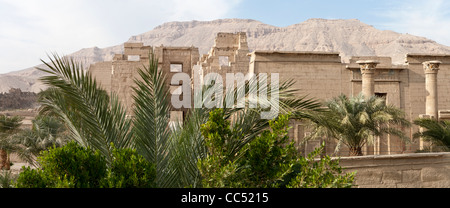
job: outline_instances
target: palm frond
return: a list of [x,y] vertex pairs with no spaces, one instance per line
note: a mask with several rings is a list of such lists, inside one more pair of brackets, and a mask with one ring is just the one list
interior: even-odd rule
[[[261,132],[269,127],[269,120],[261,118],[261,113],[267,110],[268,107],[277,107],[280,114],[295,114],[299,118],[304,118],[310,115],[307,111],[322,111],[321,104],[314,99],[310,99],[305,96],[298,97],[295,93],[299,92],[291,88],[293,81],[288,81],[282,82],[276,93],[280,100],[271,99],[270,95],[273,95],[271,87],[262,85],[258,86],[255,82],[259,79],[256,77],[247,81],[245,85],[241,85],[231,90],[226,90],[221,100],[215,100],[214,103],[221,102],[220,106],[224,106],[224,118],[231,120],[232,131],[232,135],[227,142],[227,148],[231,154],[227,156],[232,160],[241,156],[238,154],[241,149],[259,135]],[[197,161],[207,155],[207,149],[204,143],[204,139],[200,132],[201,125],[207,122],[209,112],[215,108],[192,108],[186,117],[185,121],[172,136],[173,145],[171,151],[173,155],[171,162],[176,170],[172,172],[179,181],[179,186],[184,187],[196,187],[200,185],[200,176],[197,166]],[[198,100],[203,106],[213,100],[203,97],[202,95],[209,95],[213,92],[223,90],[221,86],[211,85],[201,87],[201,93],[194,94],[194,100]],[[252,93],[258,94],[260,89],[269,95],[262,105],[258,105],[251,107],[252,103],[256,103],[259,101],[254,100],[257,96],[253,97]],[[250,89],[255,86],[259,89]]]
[[135,103],[134,107],[133,132],[137,150],[141,154],[149,161],[156,164],[157,174],[156,181],[159,187],[164,186],[163,182],[167,181],[164,175],[164,171],[167,171],[169,158],[170,134],[169,121],[169,117],[171,105],[169,101],[169,90],[166,83],[166,77],[162,70],[158,70],[158,63],[155,56],[152,52],[149,56],[149,66],[144,66],[137,71],[141,78],[135,80],[136,87],[133,87],[133,98]]
[[413,137],[416,138],[422,137],[423,138],[427,141],[431,141],[432,142],[438,146],[447,147],[445,148],[450,149],[450,122],[445,120],[438,121],[433,119],[425,118],[415,119],[414,124],[415,124],[423,128],[425,130],[414,133]]
[[42,108],[47,111],[51,111],[66,123],[71,133],[70,137],[85,146],[88,146],[100,151],[106,158],[109,164],[112,159],[111,144],[114,144],[116,148],[126,148],[130,143],[130,122],[125,117],[125,111],[115,96],[109,97],[105,91],[100,88],[95,80],[89,72],[84,72],[81,65],[72,59],[54,54],[53,57],[49,57],[50,63],[43,62],[49,69],[37,68],[50,74],[39,79],[44,83],[54,89],[39,100],[42,101]]
[[384,99],[373,96],[367,99],[361,94],[350,98],[344,95],[341,95],[332,99],[326,103],[329,111],[321,114],[323,115],[312,119],[316,130],[322,128],[328,129],[328,131],[321,131],[323,136],[333,137],[341,143],[351,147],[361,147],[367,143],[369,144],[373,143],[375,137],[385,134],[391,134],[399,137],[405,141],[409,141],[408,137],[399,128],[408,127],[411,123],[405,119],[403,111],[391,105],[386,105]]

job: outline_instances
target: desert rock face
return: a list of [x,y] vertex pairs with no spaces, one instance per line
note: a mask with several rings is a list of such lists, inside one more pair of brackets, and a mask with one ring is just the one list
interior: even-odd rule
[[[404,63],[406,53],[450,54],[450,47],[442,45],[429,39],[408,34],[402,34],[391,31],[381,31],[356,19],[342,20],[310,19],[301,23],[285,27],[277,27],[254,20],[244,19],[218,19],[220,20],[208,21],[171,22],[160,25],[148,32],[130,37],[129,42],[142,42],[146,45],[158,46],[162,45],[169,46],[194,46],[199,48],[200,54],[206,54],[214,43],[214,39],[219,32],[247,32],[249,50],[312,51],[339,52],[343,62],[348,62],[351,56],[386,56],[391,57],[394,64]],[[10,87],[18,87],[25,91],[33,91],[37,92],[43,87],[35,80],[43,74],[32,67],[19,71],[0,75],[0,80],[9,80],[0,83],[0,91],[8,91]],[[97,48],[97,47],[82,49],[69,55],[82,62],[86,70],[90,64],[103,61],[111,61],[115,53],[123,53],[123,44],[106,48]]]

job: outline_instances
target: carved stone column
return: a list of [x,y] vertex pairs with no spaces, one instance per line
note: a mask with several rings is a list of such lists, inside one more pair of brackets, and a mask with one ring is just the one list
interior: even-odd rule
[[368,60],[364,61],[357,61],[356,63],[360,65],[361,72],[362,76],[362,93],[366,99],[372,96],[374,96],[374,91],[375,87],[374,76],[377,64],[379,64],[379,62],[377,61],[371,60]]
[[438,61],[428,61],[423,63],[424,73],[425,73],[425,77],[426,99],[426,114],[429,115],[434,119],[438,119],[438,98],[437,79],[437,75],[439,68],[439,67],[442,62]]
[[[367,99],[375,95],[375,80],[374,82],[376,66],[380,63],[379,62],[374,60],[362,60],[355,62],[360,65],[360,68],[362,76],[362,93],[366,100]],[[369,155],[376,154],[378,146],[376,145],[370,145],[366,144],[363,148],[363,151],[365,155]]]

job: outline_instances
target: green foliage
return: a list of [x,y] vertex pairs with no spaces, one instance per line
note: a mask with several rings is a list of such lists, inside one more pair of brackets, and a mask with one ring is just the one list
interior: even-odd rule
[[155,187],[155,167],[134,150],[130,149],[113,149],[113,160],[110,168],[108,168],[105,158],[97,151],[87,148],[81,146],[75,142],[70,142],[64,146],[44,151],[38,159],[41,167],[37,169],[23,168],[23,172],[18,177],[16,186],[22,188],[99,188],[103,187],[110,188],[144,188]]
[[22,145],[26,147],[29,152],[35,156],[38,156],[41,151],[47,150],[52,147],[60,147],[67,143],[68,139],[67,134],[67,130],[64,125],[60,120],[55,117],[46,115],[44,116],[40,115],[35,118],[32,122],[32,129],[25,129],[19,133],[15,135],[15,139]]
[[21,122],[23,119],[23,117],[17,116],[9,116],[1,114],[0,117],[0,133],[4,133],[9,134],[16,132],[22,123]]
[[156,176],[156,172],[155,165],[147,161],[143,156],[138,154],[136,150],[128,149],[113,149],[113,155],[114,159],[112,163],[111,167],[108,171],[108,175],[105,181],[105,187],[114,188],[152,188],[156,186],[155,181]]
[[12,188],[14,184],[15,179],[16,181],[16,176],[12,174],[10,170],[4,170],[0,171],[0,188]]
[[294,146],[294,143],[289,141],[288,132],[289,115],[282,115],[269,122],[270,128],[264,131],[252,141],[241,149],[237,157],[230,157],[225,147],[234,130],[223,116],[223,109],[217,109],[209,113],[209,120],[202,127],[201,131],[205,138],[205,142],[210,154],[206,158],[198,160],[198,167],[202,177],[202,184],[204,187],[227,188],[264,188],[287,187],[295,188],[302,187],[351,187],[354,179],[354,173],[344,174],[341,169],[337,160],[332,160],[328,155],[319,160],[313,159],[323,152],[323,147],[315,150],[306,158],[299,156]]
[[170,180],[163,180],[168,177],[170,167],[169,160],[172,154],[168,150],[170,147],[170,140],[169,116],[172,105],[170,103],[170,92],[166,82],[167,78],[163,70],[158,70],[158,62],[154,53],[149,53],[149,63],[136,70],[140,77],[134,80],[135,84],[132,95],[134,103],[133,110],[134,114],[132,130],[133,138],[137,151],[147,160],[155,165],[157,173],[156,178],[157,185],[160,187],[165,186],[176,186]]
[[209,120],[201,126],[201,132],[205,139],[205,145],[207,146],[209,154],[206,158],[199,160],[197,165],[202,176],[202,183],[204,187],[209,187],[220,188],[237,186],[235,183],[237,175],[236,174],[239,165],[234,161],[229,160],[227,150],[225,145],[229,140],[232,134],[230,127],[230,122],[222,118],[224,115],[223,109],[216,109],[209,113]]
[[33,169],[29,167],[22,167],[22,171],[16,181],[15,187],[20,188],[45,188],[49,187],[49,184],[51,181],[43,171],[44,170],[38,169]]
[[[288,188],[351,188],[353,184],[355,173],[343,173],[342,169],[339,165],[339,160],[333,159],[327,155],[319,159],[314,159],[320,156],[324,148],[323,143],[321,147],[316,149],[312,152],[306,157],[300,157],[295,166],[293,173],[286,177],[285,180],[290,182],[285,186]],[[288,178],[291,180],[286,180]],[[291,176],[295,175],[295,177]]]
[[205,143],[208,148],[210,155],[214,155],[226,157],[227,149],[225,148],[225,144],[230,138],[232,133],[230,127],[230,121],[223,119],[224,115],[223,109],[217,109],[209,113],[209,118],[208,122],[202,125],[201,130],[202,135],[205,137]]
[[198,166],[199,170],[202,177],[202,186],[205,188],[234,188],[243,186],[239,177],[239,167],[236,161],[228,161],[223,159],[223,157],[217,156],[209,156],[204,159],[198,161]]
[[415,138],[422,138],[426,141],[431,142],[431,147],[428,149],[435,151],[450,151],[450,121],[443,120],[439,121],[434,119],[422,118],[423,119],[418,119],[413,122],[417,125],[425,129],[422,131],[417,132],[412,136]]
[[278,182],[282,180],[285,175],[291,172],[293,166],[297,160],[298,156],[293,142],[289,142],[288,129],[289,116],[285,115],[280,115],[277,120],[273,120],[269,122],[271,130],[266,130],[252,142],[248,144],[248,148],[241,163],[245,168],[243,180],[244,180],[246,185],[250,187],[263,188],[272,188],[278,186]]
[[328,111],[319,114],[312,118],[314,129],[311,138],[314,138],[326,136],[334,138],[338,141],[338,148],[342,143],[350,148],[350,155],[355,156],[362,155],[361,147],[368,143],[373,143],[375,137],[385,134],[389,134],[397,136],[408,143],[409,139],[399,128],[410,126],[410,122],[405,119],[404,112],[394,106],[386,104],[384,99],[374,96],[366,98],[362,94],[350,98],[344,95],[341,95],[327,102],[326,104]]
[[44,151],[38,159],[45,174],[46,174],[54,180],[61,181],[67,180],[72,181],[75,187],[80,188],[99,187],[101,180],[106,177],[107,172],[106,167],[106,161],[98,151],[94,151],[88,148],[83,147],[74,142],[69,142],[68,144],[60,148],[54,148],[48,151]]
[[15,138],[14,140],[14,135],[21,131],[20,127],[22,123],[23,117],[17,116],[12,116],[0,115],[0,169],[4,169],[9,170],[10,166],[10,160],[9,155],[14,152],[18,154],[18,156],[25,160],[30,161],[30,157],[27,153],[25,148],[19,144]]
[[112,162],[112,149],[110,145],[112,142],[118,148],[127,148],[131,147],[131,121],[126,117],[126,113],[119,101],[117,96],[113,93],[110,97],[105,90],[101,89],[97,82],[89,72],[85,72],[81,64],[76,62],[72,59],[66,57],[62,58],[56,55],[47,62],[42,61],[49,69],[39,69],[48,75],[40,78],[40,81],[50,87],[45,93],[40,94],[39,101],[41,105],[40,112],[42,114],[46,113],[54,115],[66,125],[69,131],[68,137],[76,141],[83,146],[98,150],[105,158],[108,165]]

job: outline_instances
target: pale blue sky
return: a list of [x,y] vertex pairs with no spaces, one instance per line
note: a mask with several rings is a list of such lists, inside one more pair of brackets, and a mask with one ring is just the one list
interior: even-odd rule
[[97,46],[101,48],[115,45],[125,42],[130,36],[146,32],[165,22],[172,21],[211,20],[222,18],[239,18],[254,19],[264,23],[282,27],[302,22],[311,18],[340,19],[358,19],[379,29],[388,30],[427,37],[445,45],[450,45],[450,2],[442,0],[413,0],[403,1],[381,0],[304,0],[290,1],[244,0],[96,0],[0,0],[0,73],[19,70],[40,64],[39,58],[45,59],[47,53],[56,52],[62,54],[69,54],[80,49]]

